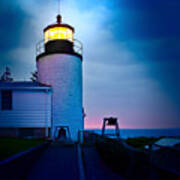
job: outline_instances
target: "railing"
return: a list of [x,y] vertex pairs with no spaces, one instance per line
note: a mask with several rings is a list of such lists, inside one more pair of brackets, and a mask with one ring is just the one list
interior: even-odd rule
[[74,39],[73,48],[75,52],[81,55],[83,55],[83,45],[79,40],[75,39]]
[[[75,39],[74,38],[73,44],[73,48],[74,52],[79,53],[77,54],[83,55],[83,45],[79,40]],[[40,41],[36,44],[36,56],[37,56],[45,52],[45,46],[44,39]]]
[[44,39],[40,41],[36,44],[36,56],[38,56],[40,54],[45,52],[45,50]]

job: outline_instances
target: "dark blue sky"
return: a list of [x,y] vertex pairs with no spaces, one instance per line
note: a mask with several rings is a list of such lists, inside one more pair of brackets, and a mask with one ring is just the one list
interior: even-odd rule
[[[86,127],[101,127],[103,117],[108,116],[118,116],[121,128],[157,128],[180,127],[180,41],[180,24],[179,20],[180,14],[180,0],[153,0],[149,1],[139,0],[114,0],[110,1],[104,0],[82,0],[78,1],[72,0],[62,0],[61,7],[62,16],[64,21],[74,26],[76,31],[76,38],[82,41],[84,45],[84,105],[87,114]],[[0,0],[0,7],[0,72],[2,73],[6,65],[10,67],[16,79],[21,80],[27,80],[30,76],[30,72],[35,71],[35,45],[39,40],[43,39],[43,27],[54,22],[57,11],[57,0],[31,0],[27,1],[21,0],[12,1],[8,0]]]

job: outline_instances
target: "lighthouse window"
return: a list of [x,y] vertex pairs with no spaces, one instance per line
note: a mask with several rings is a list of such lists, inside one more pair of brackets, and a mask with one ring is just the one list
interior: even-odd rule
[[11,110],[12,108],[12,91],[10,90],[5,90],[1,91],[1,109],[4,110]]
[[70,29],[66,27],[54,27],[49,29],[45,32],[44,37],[45,39],[45,43],[51,40],[64,39],[71,41],[73,41],[73,31]]

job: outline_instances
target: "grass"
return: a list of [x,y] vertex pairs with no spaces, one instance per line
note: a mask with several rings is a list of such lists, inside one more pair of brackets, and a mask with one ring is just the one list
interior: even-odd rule
[[[173,177],[167,179],[177,179],[175,173],[171,173],[175,171],[180,173],[180,164],[179,166],[180,155],[179,151],[175,151],[167,148],[165,149],[161,149],[152,153],[144,150],[144,146],[148,144],[156,141],[162,137],[157,138],[143,137],[133,138],[129,138],[124,141],[131,146],[127,146],[120,141],[114,139],[102,138],[102,137],[97,140],[96,147],[100,155],[106,164],[115,172],[120,174],[128,179],[149,179],[153,173],[156,180],[157,179],[164,179],[168,177]],[[162,166],[164,168],[158,168]],[[166,168],[169,169],[167,172]]]
[[[122,142],[115,139],[111,139],[105,138],[103,139],[99,139],[97,142],[96,146],[99,153],[102,158],[107,165],[115,172],[120,174],[125,177],[127,176],[131,176],[130,180],[131,179],[138,179],[140,178],[136,178],[133,176],[140,177],[141,177],[141,179],[147,179],[145,178],[144,178],[148,172],[149,168],[148,159],[148,153],[144,151],[142,151],[137,148],[135,149],[128,146],[125,146]],[[131,141],[131,145],[132,147],[132,143]]]
[[153,143],[158,140],[159,140],[159,138],[151,137],[139,137],[135,138],[129,138],[125,140],[126,143],[135,148],[137,148],[143,150],[144,150],[145,145],[147,145],[151,143]]
[[31,148],[43,143],[44,141],[45,140],[29,139],[25,139],[9,138],[0,138],[0,161],[5,159],[11,156],[20,152],[22,152],[29,149],[30,148]]

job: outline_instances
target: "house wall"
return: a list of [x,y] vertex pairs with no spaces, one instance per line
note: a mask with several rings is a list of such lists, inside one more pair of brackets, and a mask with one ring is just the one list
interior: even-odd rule
[[1,110],[1,92],[0,95],[0,129],[5,128],[10,128],[8,129],[15,128],[44,128],[51,127],[51,92],[43,90],[13,90],[12,93],[13,93],[12,98],[12,110]]

